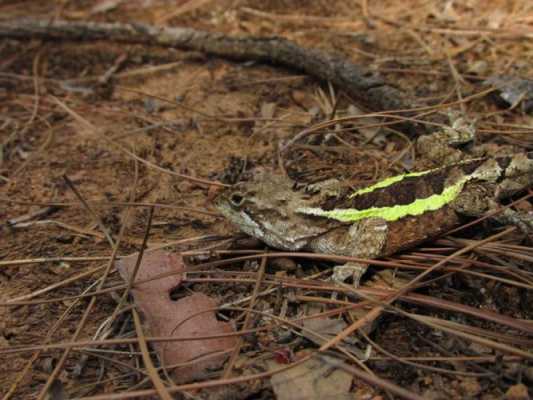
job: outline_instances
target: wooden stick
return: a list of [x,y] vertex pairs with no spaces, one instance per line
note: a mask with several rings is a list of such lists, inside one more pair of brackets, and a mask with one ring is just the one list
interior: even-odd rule
[[257,37],[245,36],[237,37],[185,28],[162,27],[135,23],[130,24],[36,20],[32,19],[0,20],[0,36],[21,39],[38,38],[52,40],[107,40],[121,42],[163,46],[203,52],[221,57],[238,60],[250,60],[275,64],[304,72],[320,80],[331,82],[356,100],[373,110],[381,111],[388,110],[409,109],[414,107],[414,101],[401,91],[387,83],[383,78],[361,66],[349,62],[346,58],[311,49],[306,49],[286,39],[277,37]]

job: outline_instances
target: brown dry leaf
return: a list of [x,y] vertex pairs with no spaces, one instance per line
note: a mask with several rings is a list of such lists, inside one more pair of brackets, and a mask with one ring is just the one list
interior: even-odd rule
[[365,283],[365,287],[372,288],[396,289],[400,289],[410,282],[410,280],[402,274],[397,274],[395,270],[385,269],[376,271],[374,275]]
[[[308,400],[333,399],[353,399],[353,396],[349,393],[352,381],[352,375],[340,369],[335,369],[330,365],[318,359],[312,358],[304,363],[274,375],[271,378],[272,387],[276,395],[277,400],[291,400],[304,399]],[[276,369],[280,367],[275,361],[271,360],[267,364],[269,369]]]
[[[383,270],[379,270],[374,273],[371,278],[364,282],[364,288],[387,289],[400,289],[410,282],[410,280],[399,274],[397,275],[395,271],[388,269]],[[352,319],[356,321],[366,316],[368,310],[361,308],[356,308],[348,311]],[[363,332],[368,335],[373,332],[379,322],[379,318],[370,324],[366,324],[362,329]]]
[[[358,130],[364,137],[368,141],[373,139],[377,145],[380,141],[383,142],[386,140],[382,135],[378,136],[380,129],[379,123],[380,121],[376,118],[367,117],[364,121],[363,126],[358,128]],[[363,115],[367,113],[354,105],[350,104],[346,111],[347,116],[355,116],[355,117]],[[364,125],[369,125],[369,127],[364,127]]]
[[317,105],[317,104],[313,96],[312,96],[306,92],[301,90],[293,90],[291,93],[291,97],[294,102],[302,108],[308,111],[318,106]]
[[[216,300],[201,293],[196,293],[175,301],[171,300],[169,295],[170,291],[181,283],[184,269],[183,260],[179,254],[169,253],[162,250],[158,250],[145,253],[135,281],[154,280],[136,285],[132,292],[136,306],[140,309],[146,320],[150,336],[169,336],[180,338],[233,333],[233,329],[229,324],[217,320],[213,311],[218,305]],[[171,369],[177,384],[203,378],[207,370],[213,370],[221,367],[227,357],[227,353],[235,346],[237,340],[233,337],[206,340],[179,341],[163,343],[154,343],[154,347],[159,354],[163,365],[168,366],[191,362],[187,366]],[[117,262],[117,267],[123,279],[128,281],[134,268],[138,255],[136,253]],[[194,361],[204,357],[207,359],[200,361]]]
[[[309,340],[320,346],[324,344],[327,340],[331,340],[347,327],[347,323],[340,319],[324,318],[312,318],[314,319],[304,320],[303,325],[306,329],[302,331],[302,335]],[[369,354],[364,353],[355,345],[360,341],[354,336],[352,336],[344,339],[342,345],[350,351],[357,354],[358,358],[364,360],[368,359]],[[359,310],[360,311],[355,319],[361,318],[366,311],[364,310]],[[371,326],[370,328],[365,328],[365,332],[370,333]],[[356,310],[350,310],[353,312],[358,311]]]
[[527,386],[523,384],[517,384],[510,387],[505,394],[505,395],[504,399],[509,400],[529,400],[530,398]]
[[509,104],[511,108],[514,108],[521,103],[522,103],[525,112],[529,113],[533,111],[533,80],[501,75],[503,76],[494,76],[484,81],[484,84],[492,86],[497,89],[497,94],[502,102]]
[[[302,331],[303,336],[319,345],[324,344],[326,340],[328,340],[334,337],[341,332],[346,328],[346,324],[343,320],[339,319],[323,318],[315,318],[313,319],[304,320],[303,325],[307,330]],[[312,333],[315,332],[321,336],[319,336]]]
[[467,398],[474,398],[478,396],[482,392],[482,388],[479,380],[475,377],[462,377],[459,386],[463,395]]

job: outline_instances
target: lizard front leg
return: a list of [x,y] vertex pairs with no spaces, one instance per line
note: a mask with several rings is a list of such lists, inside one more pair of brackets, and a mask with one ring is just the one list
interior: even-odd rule
[[[367,218],[355,222],[349,226],[345,226],[334,229],[314,239],[310,245],[313,251],[331,254],[365,258],[375,258],[381,255],[386,243],[388,230],[387,223],[384,219],[378,218]],[[354,287],[358,287],[360,278],[368,268],[367,264],[352,262],[336,266],[335,265],[332,280],[336,283],[344,283],[347,279],[352,278]]]
[[422,166],[429,168],[452,164],[460,161],[465,158],[465,153],[457,147],[472,143],[475,139],[476,135],[475,122],[467,119],[467,117],[455,112],[450,112],[448,116],[450,124],[437,132],[419,137],[416,143],[417,154],[423,159]]

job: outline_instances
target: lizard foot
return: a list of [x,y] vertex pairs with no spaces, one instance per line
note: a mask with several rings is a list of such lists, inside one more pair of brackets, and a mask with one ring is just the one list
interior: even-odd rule
[[332,281],[338,284],[343,283],[351,277],[353,280],[353,285],[355,288],[359,287],[361,277],[366,271],[369,265],[358,263],[346,263],[346,264],[335,266],[332,277]]
[[512,210],[508,208],[504,210],[501,214],[496,215],[493,219],[502,224],[511,224],[515,226],[521,230],[525,235],[529,235],[533,233],[533,214],[524,212],[519,212]]

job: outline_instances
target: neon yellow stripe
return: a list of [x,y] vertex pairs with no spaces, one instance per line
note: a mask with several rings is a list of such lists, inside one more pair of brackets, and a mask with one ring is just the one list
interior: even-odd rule
[[356,191],[349,196],[350,199],[356,196],[372,192],[377,189],[383,188],[387,187],[408,177],[416,177],[425,175],[436,170],[437,169],[431,169],[425,171],[415,172],[398,175],[387,178],[380,181],[375,184],[365,188],[360,189]]
[[[397,182],[399,182],[406,178],[411,177],[415,177],[422,176],[435,171],[445,168],[447,166],[443,166],[443,167],[426,170],[424,171],[408,173],[394,176],[384,179],[368,187],[360,189],[351,194],[348,198],[352,198],[359,195],[372,192],[377,189],[384,188],[392,185]],[[456,165],[462,165],[467,164],[474,161],[478,161],[483,158],[476,158],[462,161],[455,164]]]
[[474,176],[470,175],[464,177],[454,184],[445,188],[441,194],[435,194],[423,199],[417,199],[412,203],[405,205],[399,205],[388,207],[373,207],[365,210],[351,209],[339,209],[327,211],[317,208],[303,208],[296,210],[305,214],[319,216],[337,220],[343,222],[354,222],[362,219],[371,218],[382,218],[388,221],[395,221],[403,217],[420,215],[427,211],[432,211],[437,210],[448,204],[456,198],[462,190],[466,182]]

